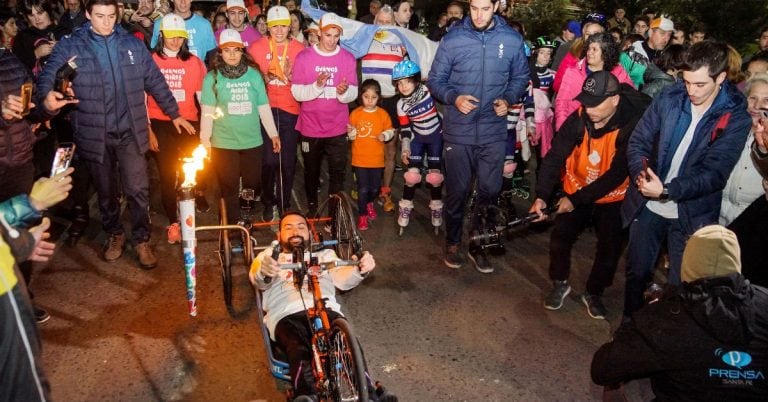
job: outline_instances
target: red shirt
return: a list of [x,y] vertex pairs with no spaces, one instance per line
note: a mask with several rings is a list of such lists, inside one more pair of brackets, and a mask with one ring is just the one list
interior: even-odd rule
[[[199,111],[195,101],[196,92],[201,91],[203,80],[207,71],[201,59],[191,54],[190,58],[184,61],[176,57],[162,57],[153,52],[152,57],[165,77],[167,84],[178,104],[180,116],[189,121],[199,121]],[[148,113],[150,119],[164,120],[169,121],[170,117],[164,114],[153,98],[149,96],[147,101]]]

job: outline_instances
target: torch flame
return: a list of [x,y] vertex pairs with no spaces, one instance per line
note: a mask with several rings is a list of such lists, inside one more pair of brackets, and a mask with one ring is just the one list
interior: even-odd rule
[[181,186],[184,187],[193,187],[196,183],[196,170],[202,170],[204,166],[204,159],[207,158],[207,149],[201,144],[192,152],[192,156],[183,158],[183,164],[182,169],[184,173],[184,181]]

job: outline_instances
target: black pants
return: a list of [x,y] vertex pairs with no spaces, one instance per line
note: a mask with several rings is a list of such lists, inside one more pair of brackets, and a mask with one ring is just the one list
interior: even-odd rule
[[243,188],[255,189],[255,194],[260,194],[261,188],[262,148],[258,147],[240,150],[221,149],[213,147],[211,151],[212,164],[218,178],[221,195],[225,202],[229,225],[237,222],[240,216],[239,199],[239,185],[241,176]]
[[346,134],[342,134],[337,136],[326,138],[312,138],[301,135],[301,141],[302,153],[305,166],[305,190],[308,203],[317,207],[319,180],[323,158],[327,159],[329,178],[329,185],[328,194],[336,194],[344,189],[345,172],[347,165],[348,143]]
[[382,175],[384,168],[373,168],[353,167],[357,180],[358,202],[358,216],[367,216],[367,204],[374,201],[378,196],[381,184]]
[[262,183],[263,187],[262,196],[262,202],[265,208],[269,209],[276,205],[281,214],[285,210],[290,208],[291,200],[291,194],[293,187],[297,157],[297,146],[299,134],[295,129],[298,116],[276,108],[272,108],[273,117],[276,123],[281,143],[281,150],[279,154],[274,153],[271,145],[271,141],[262,128],[262,137],[264,141],[263,152]]
[[[30,194],[34,181],[35,166],[31,160],[23,165],[11,168],[0,168],[0,202],[5,201],[15,196],[22,194]],[[30,284],[33,267],[31,261],[26,261],[19,264],[20,271],[27,286]]]
[[587,282],[586,288],[587,294],[600,295],[612,283],[623,248],[625,233],[621,226],[620,206],[622,202],[614,202],[605,204],[596,204],[576,207],[573,212],[556,215],[554,228],[551,234],[550,247],[550,261],[549,274],[551,280],[568,280],[571,268],[571,251],[580,234],[593,222],[597,238],[597,244],[593,266]]
[[[312,366],[311,340],[312,334],[305,310],[283,318],[277,323],[274,336],[278,345],[288,355],[289,371],[292,379],[295,396],[315,394],[314,377]],[[328,310],[329,323],[342,316],[332,310]]]
[[[185,132],[178,133],[172,122],[152,119],[151,124],[152,129],[157,137],[159,152],[155,153],[160,181],[161,201],[164,211],[170,223],[178,223],[177,202],[177,187],[184,179],[182,169],[182,158],[190,156],[199,143],[199,137],[195,135],[190,135]],[[195,126],[195,130],[199,133],[199,122],[191,122]],[[198,171],[196,178],[200,182],[203,171]]]
[[729,225],[729,229],[733,230],[736,233],[741,251],[742,274],[753,284],[763,286],[768,286],[768,268],[765,263],[766,257],[766,247],[768,245],[768,201],[764,196],[760,196]]
[[[41,355],[41,342],[37,326],[35,322],[32,305],[26,293],[24,282],[19,279],[16,285],[5,293],[0,294],[0,359],[3,369],[2,376],[2,387],[0,387],[0,400],[36,401],[49,400],[50,396],[50,385],[43,371]],[[9,271],[0,271],[0,280],[10,284],[11,277],[4,275]]]

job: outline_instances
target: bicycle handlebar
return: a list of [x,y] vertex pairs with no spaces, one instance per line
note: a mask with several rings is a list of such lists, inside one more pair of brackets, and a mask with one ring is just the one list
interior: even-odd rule
[[[351,266],[359,266],[360,261],[354,260],[336,260],[317,264],[321,269],[322,271],[326,271],[332,269],[340,267]],[[303,268],[304,264],[302,263],[283,263],[278,265],[281,270],[295,270]]]

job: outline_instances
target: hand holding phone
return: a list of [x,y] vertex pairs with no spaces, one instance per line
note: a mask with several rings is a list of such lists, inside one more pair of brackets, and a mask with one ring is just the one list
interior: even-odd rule
[[50,177],[52,177],[62,172],[66,171],[69,167],[73,158],[76,147],[74,143],[61,143],[57,149],[53,160]]
[[22,108],[21,117],[28,115],[30,112],[30,107],[32,98],[33,84],[32,82],[25,82],[21,87],[20,97],[21,97]]
[[649,171],[648,160],[647,158],[643,158],[642,161],[643,166],[643,170],[642,173],[646,182],[650,181]]

